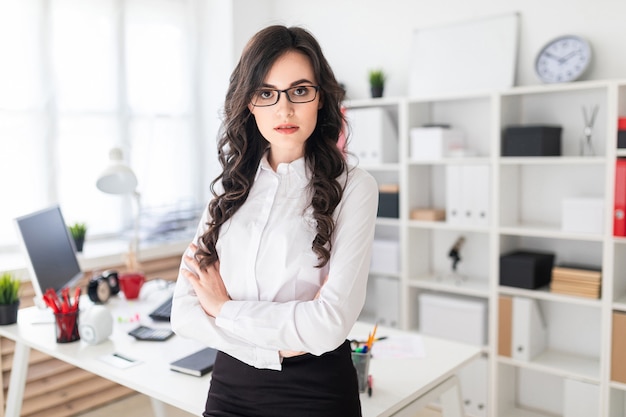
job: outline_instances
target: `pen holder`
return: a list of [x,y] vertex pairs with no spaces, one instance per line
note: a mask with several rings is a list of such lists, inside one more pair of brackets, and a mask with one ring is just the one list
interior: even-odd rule
[[66,313],[55,313],[55,325],[56,339],[57,343],[67,343],[79,340],[80,339],[79,330],[79,310]]
[[354,351],[351,353],[352,357],[352,361],[357,373],[359,392],[363,393],[367,391],[368,387],[369,367],[371,356],[370,352],[363,353]]

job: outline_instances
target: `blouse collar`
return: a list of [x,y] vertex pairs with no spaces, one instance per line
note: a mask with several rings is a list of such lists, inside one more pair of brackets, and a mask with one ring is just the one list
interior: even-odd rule
[[304,157],[299,158],[289,163],[280,163],[275,173],[269,162],[268,157],[268,151],[263,156],[261,160],[255,178],[256,180],[262,171],[264,171],[283,177],[295,175],[299,179],[304,182],[308,182],[309,178],[307,174],[307,170]]

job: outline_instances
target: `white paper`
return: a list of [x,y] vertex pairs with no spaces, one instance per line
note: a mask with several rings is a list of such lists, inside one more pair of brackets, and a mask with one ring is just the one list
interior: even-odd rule
[[425,350],[421,336],[417,335],[403,335],[401,336],[391,336],[386,339],[375,342],[372,348],[372,356],[376,359],[399,358],[424,358],[426,355]]

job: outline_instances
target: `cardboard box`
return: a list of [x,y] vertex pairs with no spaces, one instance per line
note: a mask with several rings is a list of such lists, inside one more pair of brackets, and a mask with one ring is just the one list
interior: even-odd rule
[[487,343],[487,300],[458,296],[423,293],[418,296],[419,302],[419,332],[425,334],[475,345],[482,346]]
[[529,289],[535,289],[549,284],[554,263],[555,255],[551,253],[528,251],[520,250],[500,256],[500,285],[510,286]]
[[614,311],[612,315],[612,336],[611,340],[612,344],[611,351],[611,380],[617,382],[626,383],[626,313]]
[[410,218],[414,220],[429,221],[444,221],[446,217],[446,211],[443,209],[435,209],[421,208],[419,209],[415,209],[411,211]]
[[604,223],[604,202],[602,198],[567,198],[562,201],[562,231],[581,233],[602,234]]
[[499,303],[498,326],[498,356],[512,357],[512,330],[513,308],[513,298],[509,296],[499,296]]
[[465,133],[459,130],[441,127],[419,127],[410,129],[410,159],[414,161],[438,160],[446,157],[452,156],[465,150]]
[[502,138],[502,156],[561,156],[561,136],[562,128],[559,126],[512,126],[505,128]]

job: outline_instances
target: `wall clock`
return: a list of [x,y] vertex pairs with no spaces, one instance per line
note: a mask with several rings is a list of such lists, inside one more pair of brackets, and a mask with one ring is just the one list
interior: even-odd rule
[[535,62],[535,70],[540,80],[546,83],[558,83],[574,81],[578,79],[585,71],[589,67],[592,57],[591,47],[588,41],[580,37],[572,35],[565,35],[554,39],[548,42],[538,53]]

